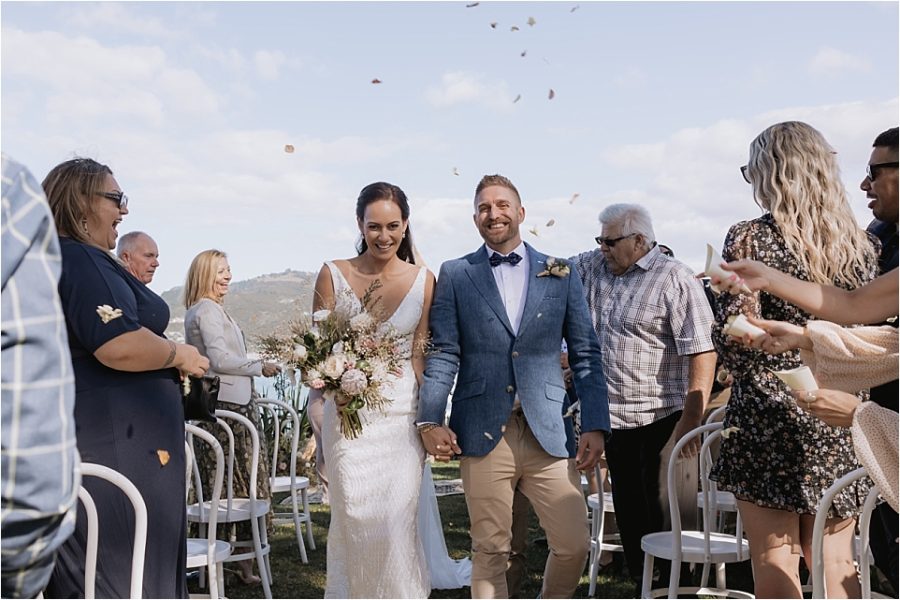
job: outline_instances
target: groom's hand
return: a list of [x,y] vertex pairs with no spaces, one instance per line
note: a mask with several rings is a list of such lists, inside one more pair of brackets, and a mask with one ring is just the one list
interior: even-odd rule
[[457,436],[453,431],[446,427],[439,426],[421,433],[423,444],[427,452],[435,457],[437,461],[447,462],[456,454],[460,454],[461,450],[457,443]]
[[596,431],[582,432],[580,438],[578,450],[576,456],[576,469],[583,471],[587,471],[592,470],[599,461],[604,451],[605,445],[605,439],[602,431]]

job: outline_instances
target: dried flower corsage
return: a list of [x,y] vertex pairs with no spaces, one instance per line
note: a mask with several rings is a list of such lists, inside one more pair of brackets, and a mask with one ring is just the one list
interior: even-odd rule
[[123,315],[122,309],[114,309],[108,305],[99,305],[96,310],[102,321],[105,324]]
[[561,278],[566,277],[570,274],[570,268],[567,262],[562,259],[547,257],[545,270],[537,274],[537,277],[541,277],[552,276]]

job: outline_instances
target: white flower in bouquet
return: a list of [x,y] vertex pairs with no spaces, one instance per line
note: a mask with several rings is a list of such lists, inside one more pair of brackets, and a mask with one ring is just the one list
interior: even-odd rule
[[307,370],[305,379],[310,381],[318,379],[322,379],[321,371],[317,368],[312,368]]
[[331,353],[335,355],[340,355],[344,353],[344,342],[342,341],[334,343],[331,349]]
[[303,344],[298,344],[294,346],[291,356],[291,358],[295,363],[300,363],[304,362],[308,354],[308,350]]
[[364,392],[368,385],[368,381],[365,374],[361,370],[355,369],[350,369],[343,374],[341,378],[341,391],[348,395],[355,396]]
[[321,309],[313,313],[312,318],[313,322],[316,323],[321,322],[327,319],[331,313],[331,310],[325,309]]
[[322,365],[322,371],[327,378],[337,379],[342,375],[345,369],[345,357],[341,354],[332,354],[327,357]]
[[358,332],[364,331],[372,327],[376,321],[366,312],[361,312],[351,318],[349,323],[352,330]]

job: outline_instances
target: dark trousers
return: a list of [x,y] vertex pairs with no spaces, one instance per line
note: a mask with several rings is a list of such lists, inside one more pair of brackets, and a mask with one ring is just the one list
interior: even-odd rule
[[870,537],[870,546],[872,550],[876,565],[889,580],[894,589],[894,593],[900,592],[898,588],[898,514],[886,503],[882,503],[874,509],[869,529]]
[[616,520],[621,538],[626,562],[632,579],[640,579],[643,566],[643,552],[641,548],[641,539],[645,534],[662,531],[666,521],[660,496],[660,484],[661,452],[669,439],[682,413],[679,411],[649,425],[632,429],[614,429],[606,444],[606,456],[612,481],[612,490],[616,513]]

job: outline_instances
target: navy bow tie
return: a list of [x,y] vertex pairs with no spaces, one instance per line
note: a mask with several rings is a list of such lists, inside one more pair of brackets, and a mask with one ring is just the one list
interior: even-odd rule
[[489,258],[489,260],[491,267],[496,267],[503,263],[508,263],[512,266],[516,266],[522,259],[517,253],[513,252],[506,256],[502,256],[501,254],[494,252]]

